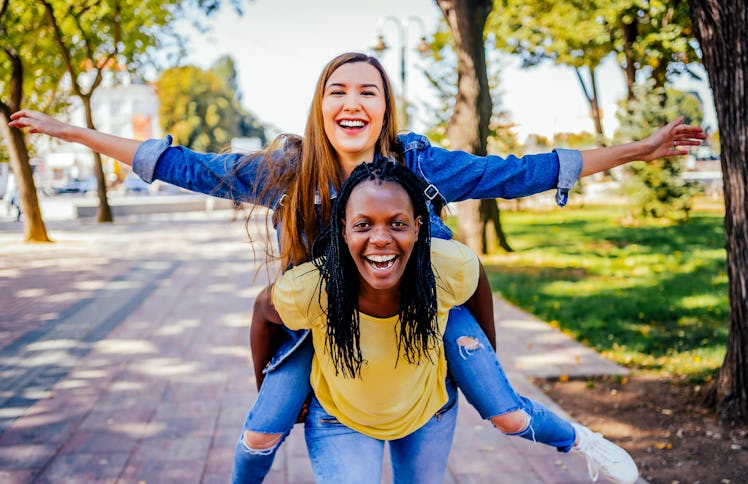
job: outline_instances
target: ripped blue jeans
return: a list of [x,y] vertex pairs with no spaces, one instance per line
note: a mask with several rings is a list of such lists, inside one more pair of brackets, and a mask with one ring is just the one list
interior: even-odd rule
[[[451,376],[470,404],[486,419],[518,410],[523,411],[528,417],[529,424],[525,429],[513,435],[556,447],[560,452],[569,452],[575,440],[575,432],[572,425],[541,404],[517,394],[507,379],[502,367],[485,334],[469,311],[461,306],[451,309],[443,339],[448,366]],[[311,393],[309,378],[313,350],[310,338],[306,338],[271,371],[267,371],[257,399],[246,420],[236,446],[232,475],[232,484],[260,483],[269,471],[278,447],[290,432],[304,402]],[[259,450],[249,449],[243,439],[246,430],[283,435],[271,448]]]
[[528,427],[514,435],[555,447],[562,452],[569,452],[576,438],[575,432],[571,424],[540,403],[519,395],[510,384],[496,355],[481,328],[468,310],[461,306],[451,309],[443,340],[449,372],[468,402],[478,411],[482,418],[487,419],[521,409],[528,417]]

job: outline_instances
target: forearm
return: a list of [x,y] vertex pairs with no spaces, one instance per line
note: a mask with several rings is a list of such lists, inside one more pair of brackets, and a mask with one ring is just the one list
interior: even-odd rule
[[640,140],[635,142],[581,151],[582,155],[583,163],[580,177],[582,177],[610,169],[623,164],[633,161],[644,160],[647,152],[644,145]]
[[116,136],[99,132],[91,129],[74,126],[68,126],[59,136],[61,140],[82,144],[97,152],[115,159],[129,166],[132,166],[134,155],[141,143],[140,141]]
[[680,117],[658,129],[642,140],[614,146],[584,151],[582,153],[583,164],[580,176],[585,176],[612,168],[631,161],[652,161],[660,158],[687,155],[690,147],[697,146],[707,137],[701,127],[682,124],[684,118]]
[[482,264],[480,264],[480,273],[477,288],[471,297],[466,301],[465,306],[472,314],[482,329],[494,350],[496,349],[496,340],[495,325],[493,307],[493,297],[489,281]]
[[250,333],[250,344],[257,388],[259,389],[264,378],[263,370],[271,360],[277,348],[277,340],[279,335],[281,320],[272,303],[271,294],[272,284],[262,290],[257,296],[254,303]]
[[280,329],[279,326],[261,317],[256,317],[254,312],[250,330],[250,344],[257,389],[259,390],[264,378],[263,370],[270,361],[275,352],[276,348],[277,335]]

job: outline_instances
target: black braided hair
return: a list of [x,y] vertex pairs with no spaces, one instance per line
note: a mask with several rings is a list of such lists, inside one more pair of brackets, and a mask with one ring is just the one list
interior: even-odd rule
[[312,251],[312,260],[321,273],[320,292],[325,289],[327,293],[327,332],[325,346],[338,373],[353,378],[360,376],[361,366],[364,362],[360,348],[360,326],[358,310],[359,280],[358,271],[343,238],[346,205],[354,188],[364,181],[386,182],[395,183],[403,187],[410,197],[416,217],[420,216],[422,221],[417,240],[406,266],[401,282],[401,297],[398,310],[399,324],[396,330],[398,338],[398,362],[401,355],[410,364],[419,364],[424,356],[433,362],[432,353],[441,337],[437,323],[436,281],[431,265],[430,248],[430,229],[428,205],[425,193],[427,185],[408,168],[380,157],[372,163],[364,163],[355,168],[341,188],[333,204],[330,225],[315,242]]

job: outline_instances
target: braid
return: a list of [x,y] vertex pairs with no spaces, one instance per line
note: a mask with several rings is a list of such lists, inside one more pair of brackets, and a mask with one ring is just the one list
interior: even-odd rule
[[406,190],[413,204],[415,215],[421,217],[422,225],[401,282],[401,297],[398,308],[399,323],[396,329],[398,340],[398,359],[402,355],[408,363],[418,364],[424,356],[433,362],[432,355],[440,337],[437,323],[436,284],[431,264],[428,208],[424,192],[426,184],[407,168],[384,159],[378,159],[371,163],[359,165],[351,174],[341,188],[332,208],[332,216],[329,227],[315,242],[312,249],[313,262],[321,273],[320,294],[325,290],[327,294],[327,330],[325,347],[337,371],[348,377],[357,377],[364,362],[360,348],[360,326],[358,306],[359,280],[358,271],[343,239],[343,234],[346,205],[353,189],[363,181],[389,182],[398,184]]

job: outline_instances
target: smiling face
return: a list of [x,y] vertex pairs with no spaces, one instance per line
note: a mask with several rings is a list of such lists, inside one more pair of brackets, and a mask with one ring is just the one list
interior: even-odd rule
[[420,216],[415,216],[412,202],[404,188],[396,183],[388,182],[365,181],[356,186],[352,191],[346,206],[343,237],[353,260],[359,273],[360,285],[360,296],[370,291],[399,291],[399,285],[418,237],[421,220]]
[[365,62],[353,62],[342,65],[332,73],[325,84],[322,102],[322,112],[325,133],[336,153],[345,175],[349,174],[355,166],[365,161],[372,161],[376,144],[382,131],[387,105],[385,91],[381,75],[375,67]]

